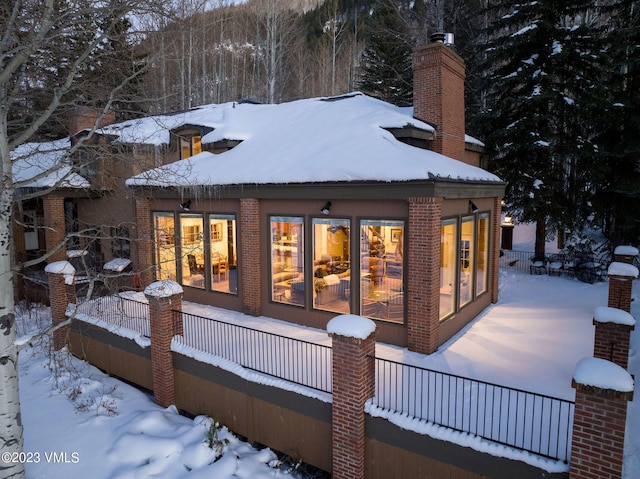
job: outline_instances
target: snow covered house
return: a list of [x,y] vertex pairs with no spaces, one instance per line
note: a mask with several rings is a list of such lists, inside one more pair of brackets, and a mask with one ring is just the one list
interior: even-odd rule
[[[500,205],[505,183],[482,168],[487,160],[480,142],[464,134],[464,62],[448,47],[437,41],[414,52],[414,108],[399,108],[357,92],[336,97],[308,99],[273,105],[244,101],[198,107],[187,111],[102,126],[88,143],[109,145],[111,154],[92,155],[91,187],[71,196],[71,188],[62,192],[66,199],[54,206],[60,214],[75,208],[78,220],[88,226],[95,215],[107,212],[114,232],[105,259],[128,253],[143,283],[167,278],[183,284],[186,300],[322,328],[337,314],[350,312],[374,319],[378,326],[377,339],[430,354],[492,302],[497,301]],[[130,162],[121,162],[108,159],[128,157]]]

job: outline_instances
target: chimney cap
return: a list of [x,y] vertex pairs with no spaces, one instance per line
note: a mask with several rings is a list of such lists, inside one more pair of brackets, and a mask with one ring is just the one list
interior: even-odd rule
[[447,46],[454,46],[454,33],[436,32],[430,36],[430,43],[443,43]]
[[430,42],[433,43],[444,43],[445,37],[445,33],[443,32],[436,32],[430,35]]

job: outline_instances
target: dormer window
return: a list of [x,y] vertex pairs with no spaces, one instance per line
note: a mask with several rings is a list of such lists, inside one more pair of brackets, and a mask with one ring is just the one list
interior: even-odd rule
[[202,152],[202,147],[201,136],[193,136],[189,138],[180,138],[180,143],[181,159],[185,159],[195,155]]

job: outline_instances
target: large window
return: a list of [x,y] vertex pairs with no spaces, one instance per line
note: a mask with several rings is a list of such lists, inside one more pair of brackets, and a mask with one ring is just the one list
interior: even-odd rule
[[441,224],[441,253],[440,284],[440,299],[439,316],[441,320],[452,314],[455,310],[455,289],[457,270],[456,266],[457,254],[457,219],[453,218],[443,220]]
[[304,306],[305,300],[304,255],[304,218],[298,217],[273,216],[270,220],[270,239],[271,261],[271,275],[272,301],[277,302]]
[[175,223],[174,214],[170,212],[155,212],[153,216],[155,247],[156,277],[159,280],[176,280],[176,273],[177,269],[176,265],[175,230]]
[[203,226],[203,214],[184,213],[180,215],[182,271],[182,281],[183,285],[199,288],[205,288],[205,266]]
[[462,218],[461,225],[460,252],[459,296],[459,306],[462,307],[471,301],[473,297],[473,288],[474,278],[473,274],[475,246],[474,229],[474,224],[475,216],[466,216]]
[[489,213],[482,213],[478,215],[477,230],[477,257],[476,280],[476,295],[479,295],[487,291],[488,279],[489,238]]
[[367,317],[396,322],[403,322],[405,313],[404,286],[404,259],[403,255],[404,245],[405,222],[401,220],[362,220],[360,224],[360,314]]
[[339,313],[350,313],[351,273],[350,268],[350,220],[346,219],[326,218],[314,218],[312,222],[313,228],[313,305],[317,309]]
[[210,274],[211,290],[237,294],[238,286],[237,270],[236,225],[235,215],[230,215],[210,214],[209,219],[210,251]]

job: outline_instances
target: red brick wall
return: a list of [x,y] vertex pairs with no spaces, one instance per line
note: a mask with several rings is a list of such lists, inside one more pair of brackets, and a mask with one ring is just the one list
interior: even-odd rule
[[135,243],[133,263],[134,270],[140,272],[140,281],[142,288],[154,281],[155,275],[155,271],[153,265],[153,241],[154,237],[152,227],[150,200],[146,198],[135,197],[135,204],[136,220]]
[[620,366],[626,370],[628,365],[630,336],[633,327],[614,323],[605,323],[594,321],[595,328],[594,349],[594,357],[610,361]]
[[182,328],[174,320],[172,309],[182,310],[182,294],[169,297],[158,297],[147,295],[149,302],[152,370],[154,401],[163,407],[167,407],[175,403],[174,376],[171,349],[171,341],[177,330]]
[[620,393],[614,395],[609,391],[595,390],[576,385],[576,395],[570,469],[570,479],[608,479],[621,478],[622,472],[624,441],[627,409],[627,403],[630,399],[628,394]]
[[[102,113],[102,109],[84,106],[78,106],[69,112],[68,117],[68,122],[69,136],[73,136],[80,131],[87,129],[92,129],[96,125],[96,121]],[[105,126],[115,122],[115,112],[108,110],[101,120],[98,126]]]
[[256,199],[240,199],[240,255],[242,270],[240,277],[242,290],[241,291],[243,307],[243,312],[251,315],[258,316],[262,314],[261,295],[262,291],[261,274],[263,267],[261,263],[260,208],[260,202]]
[[419,197],[409,199],[408,239],[407,310],[407,342],[409,350],[425,354],[430,354],[437,350],[439,342],[439,301],[441,236],[440,238],[442,198]]
[[620,309],[629,313],[630,314],[632,285],[632,277],[609,275],[608,306],[614,308]]
[[57,261],[66,261],[66,247],[64,244],[64,239],[66,234],[65,225],[64,202],[64,198],[47,196],[43,198],[44,214],[44,222],[47,227],[45,231],[46,252],[52,252],[59,244],[63,245],[46,260],[50,263]]
[[492,303],[497,303],[499,296],[498,292],[499,288],[499,268],[500,258],[501,218],[502,198],[498,197],[493,199],[492,216],[491,218],[493,230],[491,240],[491,264],[489,285],[491,289],[491,299]]
[[[66,285],[64,276],[61,274],[47,273],[48,280],[52,325],[55,326],[67,320],[66,315],[67,306],[69,302],[68,293],[68,285]],[[54,349],[58,350],[65,347],[68,330],[66,326],[55,330],[53,334]]]
[[332,449],[333,465],[332,476],[341,479],[364,479],[365,441],[365,417],[364,406],[366,401],[374,396],[375,382],[374,371],[375,333],[363,340],[332,334],[332,398]]
[[436,138],[433,143],[433,150],[461,161],[466,161],[465,148],[465,126],[464,93],[465,66],[462,59],[450,48],[441,43],[432,43],[415,50],[413,55],[414,85],[414,115],[418,118],[435,124],[437,129]]

